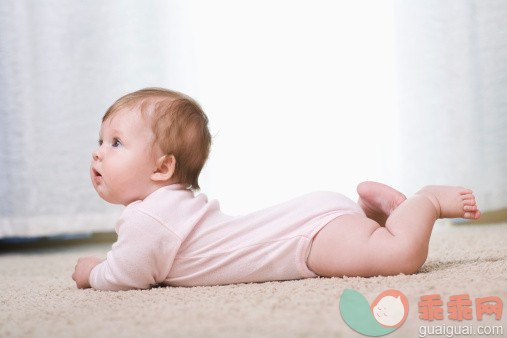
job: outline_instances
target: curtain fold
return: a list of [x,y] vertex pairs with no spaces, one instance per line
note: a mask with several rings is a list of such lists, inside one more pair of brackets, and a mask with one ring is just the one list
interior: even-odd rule
[[484,211],[501,209],[507,207],[507,22],[507,2],[494,0],[476,1],[399,1],[395,2],[398,55],[400,119],[402,150],[401,160],[402,188],[412,193],[425,184],[440,184],[463,185],[471,188],[476,195],[479,207]]
[[173,30],[169,26],[171,10],[164,1],[28,1],[1,1],[0,7],[0,237],[31,236],[92,231],[107,231],[113,228],[121,207],[109,205],[98,197],[88,177],[91,154],[97,143],[101,117],[109,105],[120,96],[134,90],[155,84],[170,86],[171,66],[170,51],[173,47],[167,33]]
[[[473,188],[483,212],[507,207],[507,23],[507,2],[500,0],[470,1],[394,1],[397,56],[397,96],[393,88],[391,2],[366,1],[324,1],[315,6],[304,3],[259,1],[245,6],[235,1],[170,1],[161,0],[21,1],[0,1],[0,237],[33,236],[112,230],[123,206],[111,206],[97,196],[88,177],[91,154],[97,143],[101,116],[116,99],[129,92],[153,85],[180,90],[203,103],[215,141],[210,157],[211,169],[203,168],[202,191],[224,202],[225,211],[247,212],[311,189],[335,190],[350,196],[359,179],[383,180],[410,195],[425,184],[456,184]],[[400,111],[392,110],[396,95]]]

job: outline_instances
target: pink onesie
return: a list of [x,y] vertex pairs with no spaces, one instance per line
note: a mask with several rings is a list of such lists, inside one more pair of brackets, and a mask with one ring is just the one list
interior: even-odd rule
[[318,276],[307,267],[306,261],[313,237],[330,221],[344,214],[364,214],[361,208],[351,200],[339,193],[322,191],[306,194],[288,201],[247,215],[233,217],[222,213],[217,200],[208,201],[207,196],[202,193],[196,196],[182,184],[173,184],[157,190],[142,201],[133,202],[125,208],[116,226],[118,238],[107,255],[107,259],[92,270],[89,279],[92,288],[104,290],[125,290],[137,288],[145,289],[157,284],[180,286],[200,286],[308,278]]

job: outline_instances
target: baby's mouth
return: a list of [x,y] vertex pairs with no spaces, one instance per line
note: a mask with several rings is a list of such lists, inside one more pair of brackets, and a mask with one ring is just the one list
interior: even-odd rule
[[95,169],[93,169],[94,176],[94,180],[96,181],[100,181],[102,179],[102,175]]

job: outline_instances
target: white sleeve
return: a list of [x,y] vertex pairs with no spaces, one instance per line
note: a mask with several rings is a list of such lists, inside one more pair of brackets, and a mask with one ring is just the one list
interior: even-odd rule
[[178,236],[155,219],[134,208],[127,208],[118,221],[117,228],[118,238],[107,255],[107,259],[93,268],[90,274],[89,281],[93,289],[116,291],[134,289],[146,289],[165,280],[168,275],[181,242]]

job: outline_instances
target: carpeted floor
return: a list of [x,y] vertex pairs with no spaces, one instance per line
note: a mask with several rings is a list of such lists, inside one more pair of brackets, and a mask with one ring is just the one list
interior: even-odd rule
[[[0,337],[240,337],[364,337],[347,326],[340,315],[339,300],[344,289],[356,289],[371,303],[379,293],[388,289],[398,289],[407,296],[409,303],[408,318],[402,326],[387,337],[418,337],[422,326],[474,326],[501,326],[507,336],[506,313],[497,321],[487,314],[482,322],[477,320],[474,303],[472,320],[450,321],[447,317],[446,303],[451,295],[468,294],[472,300],[478,297],[497,296],[507,303],[507,223],[490,225],[453,225],[438,223],[433,233],[428,260],[417,275],[367,278],[321,278],[291,281],[190,288],[166,287],[142,291],[110,292],[76,289],[71,277],[77,257],[91,255],[104,256],[112,244],[104,243],[0,253]],[[440,294],[444,304],[444,320],[429,321],[419,320],[418,303],[422,295]]]

